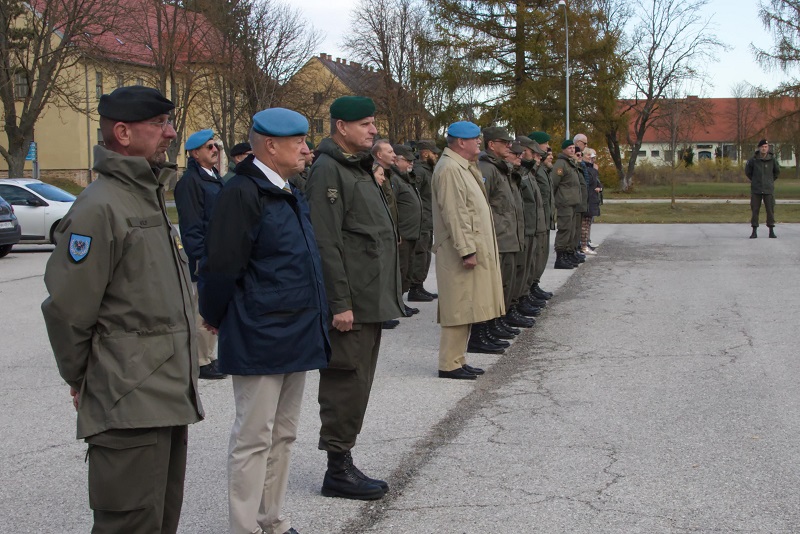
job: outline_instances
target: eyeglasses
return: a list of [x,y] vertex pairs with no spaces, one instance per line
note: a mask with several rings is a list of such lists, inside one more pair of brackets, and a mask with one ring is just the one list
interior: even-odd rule
[[158,125],[161,127],[162,131],[166,130],[167,127],[174,127],[174,123],[173,119],[169,118],[166,119],[162,121],[148,121],[146,122],[147,124]]

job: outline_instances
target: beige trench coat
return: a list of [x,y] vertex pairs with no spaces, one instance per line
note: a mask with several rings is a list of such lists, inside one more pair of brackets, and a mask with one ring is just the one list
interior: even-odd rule
[[[502,316],[505,312],[497,243],[492,214],[487,198],[480,171],[461,156],[446,147],[434,170],[432,180],[432,203],[434,234],[433,251],[436,255],[436,271],[439,296],[438,303],[439,321],[442,326],[453,326],[476,323]],[[464,268],[462,262],[463,257],[473,253],[477,253],[477,266],[471,270]]]

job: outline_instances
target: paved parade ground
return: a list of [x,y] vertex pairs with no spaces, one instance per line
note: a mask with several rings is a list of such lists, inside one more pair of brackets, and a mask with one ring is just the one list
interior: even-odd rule
[[[800,531],[800,360],[797,347],[800,336],[800,225],[778,225],[778,239],[748,239],[749,225],[596,225],[592,240],[603,244],[578,270],[546,271],[541,286],[556,293],[534,328],[525,332],[503,356],[470,355],[469,363],[488,369],[476,382],[436,378],[438,338],[434,303],[413,303],[423,311],[384,335],[377,375],[363,432],[353,453],[357,465],[369,475],[386,479],[392,488],[384,500],[366,503],[319,496],[326,459],[318,449],[317,373],[309,375],[290,478],[287,510],[300,534],[371,533],[586,533],[741,532],[788,533]],[[4,431],[0,449],[0,531],[11,533],[86,533],[92,525],[86,487],[85,444],[75,440],[75,415],[67,388],[57,373],[39,307],[46,295],[42,275],[52,247],[18,247],[0,262],[0,425]],[[207,419],[190,427],[188,467],[181,533],[227,533],[226,450],[234,410],[230,380],[200,382]]]

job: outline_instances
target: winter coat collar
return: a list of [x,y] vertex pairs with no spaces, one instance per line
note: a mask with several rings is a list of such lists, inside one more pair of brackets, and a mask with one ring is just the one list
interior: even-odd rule
[[97,144],[94,148],[94,159],[95,163],[93,170],[98,173],[121,182],[125,186],[155,191],[160,187],[167,184],[176,174],[177,164],[167,162],[162,165],[157,176],[147,160],[143,157],[133,156],[126,156],[109,150]]
[[329,156],[342,165],[353,167],[359,167],[370,172],[373,161],[372,155],[367,152],[361,152],[354,154],[345,153],[339,145],[330,137],[322,140],[318,148],[318,152]]

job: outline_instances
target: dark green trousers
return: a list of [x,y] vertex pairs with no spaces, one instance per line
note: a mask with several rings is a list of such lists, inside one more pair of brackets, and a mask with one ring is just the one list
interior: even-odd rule
[[525,243],[524,251],[518,254],[517,263],[517,269],[515,283],[515,298],[518,299],[529,293],[535,268],[536,252],[536,240],[534,235],[525,236]]
[[127,534],[175,534],[178,529],[183,497],[187,450],[187,426],[156,428],[110,430],[85,439],[88,444],[89,484],[89,502],[94,514],[93,534],[115,534],[123,532]]
[[329,333],[332,353],[328,368],[320,370],[319,398],[321,426],[320,432],[319,449],[331,452],[348,452],[354,445],[362,427],[364,416],[368,403],[377,363],[381,337],[381,323],[363,323],[354,325],[354,329],[348,332],[341,332],[332,328]]
[[505,306],[506,310],[508,311],[512,301],[514,301],[517,297],[513,294],[516,272],[516,258],[519,253],[504,253],[500,252],[500,263],[502,284]]
[[571,242],[573,251],[580,251],[581,248],[580,243],[580,238],[582,226],[583,213],[575,211],[573,218],[573,233]]
[[535,269],[532,277],[530,280],[531,284],[538,284],[540,281],[547,264],[549,256],[550,229],[542,233],[536,234],[536,246]]
[[417,240],[410,241],[403,239],[398,248],[402,286],[402,293],[407,292],[411,286],[411,278],[414,256]]
[[425,232],[423,231],[415,244],[410,275],[410,282],[411,286],[421,286],[427,278],[430,268],[432,256],[431,252],[433,239],[432,231]]
[[774,195],[764,194],[765,195],[751,193],[751,199],[750,203],[751,209],[751,227],[759,227],[759,221],[760,207],[763,199],[766,213],[766,225],[769,227],[775,227],[774,209],[775,205],[775,199]]
[[573,238],[574,226],[574,209],[568,207],[566,208],[558,208],[557,213],[557,230],[554,247],[556,251],[562,252],[571,250]]

